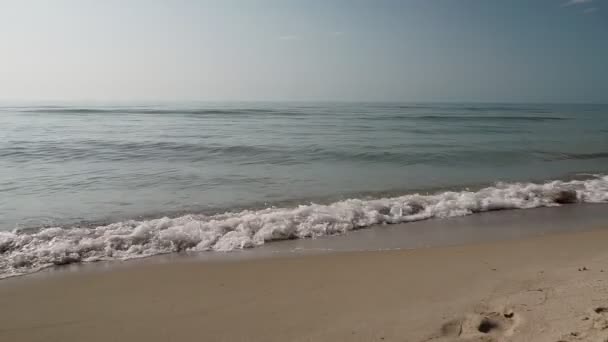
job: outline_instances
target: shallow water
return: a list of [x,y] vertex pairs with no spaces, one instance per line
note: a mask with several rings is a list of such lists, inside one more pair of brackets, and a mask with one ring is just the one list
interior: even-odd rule
[[167,214],[209,212],[314,201],[329,202],[350,197],[407,193],[413,190],[459,188],[503,180],[520,181],[559,178],[580,172],[602,173],[608,170],[608,105],[397,104],[218,103],[213,104],[145,105],[118,106],[75,104],[71,105],[3,106],[0,112],[0,229],[76,224],[83,221],[108,222],[146,215],[156,217]]

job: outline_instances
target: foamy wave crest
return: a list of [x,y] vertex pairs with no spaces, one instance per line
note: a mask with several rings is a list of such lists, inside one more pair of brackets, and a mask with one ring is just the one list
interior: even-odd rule
[[104,260],[121,260],[182,251],[228,251],[259,246],[269,241],[315,237],[342,233],[378,224],[391,224],[429,219],[468,215],[479,212],[507,209],[523,209],[552,206],[575,202],[598,203],[608,202],[608,176],[596,176],[590,180],[554,181],[542,184],[526,183],[501,183],[476,191],[444,192],[432,195],[412,194],[399,197],[370,200],[351,199],[327,205],[313,204],[299,206],[295,208],[270,208],[212,215],[190,215],[174,218],[164,218],[142,221],[126,221],[93,228],[46,228],[33,232],[22,231],[0,232],[0,277],[29,273],[53,265]]

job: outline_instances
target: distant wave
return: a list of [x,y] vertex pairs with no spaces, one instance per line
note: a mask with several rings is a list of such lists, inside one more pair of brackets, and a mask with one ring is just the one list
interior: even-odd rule
[[608,152],[598,152],[594,153],[545,153],[549,155],[548,160],[582,160],[601,159],[608,158]]
[[[384,110],[392,110],[393,116],[385,113],[364,113],[366,116],[358,116],[356,111],[351,113],[348,107],[341,109],[337,112],[331,112],[335,115],[343,115],[352,116],[359,120],[417,120],[440,121],[542,121],[569,120],[569,118],[543,115],[497,115],[493,112],[514,112],[519,113],[527,111],[531,114],[540,114],[548,112],[539,109],[516,107],[447,107],[427,105],[376,105],[369,107]],[[10,110],[23,113],[44,114],[79,114],[83,115],[90,114],[123,114],[154,115],[187,115],[203,117],[207,115],[244,115],[263,114],[296,117],[301,115],[324,114],[300,108],[286,108],[282,110],[259,108],[187,108],[139,107],[135,106],[119,107],[103,107],[41,106],[39,107],[22,107],[2,108],[2,110]],[[409,109],[434,111],[455,110],[469,112],[487,112],[488,115],[433,114],[427,115],[398,114],[394,112]]]
[[371,200],[351,199],[326,205],[310,204],[289,208],[268,208],[260,210],[248,210],[212,215],[187,215],[179,217],[137,221],[133,220],[94,227],[55,227],[20,231],[0,232],[0,278],[34,272],[42,268],[57,265],[105,260],[122,260],[183,251],[228,251],[258,246],[271,241],[314,237],[338,234],[379,224],[392,224],[430,219],[469,215],[481,212],[509,209],[525,209],[554,206],[570,203],[608,203],[608,176],[594,176],[591,180],[553,181],[541,184],[531,183],[501,183],[476,191],[447,191],[431,195],[417,194]]
[[375,108],[379,108],[392,110],[399,109],[412,109],[416,110],[421,109],[431,109],[444,111],[445,110],[453,110],[473,112],[522,112],[545,113],[551,112],[547,110],[540,105],[527,105],[523,104],[501,105],[489,105],[485,104],[481,105],[468,105],[456,103],[451,104],[449,103],[421,103],[419,104],[379,103],[377,104],[371,104],[368,106]]
[[510,121],[548,121],[569,120],[569,118],[560,117],[552,116],[532,116],[510,115],[504,115],[500,116],[492,115],[426,115],[422,116],[416,116],[411,118],[419,120],[442,121]]
[[415,144],[399,146],[394,149],[379,150],[374,146],[360,146],[344,148],[326,148],[315,145],[288,146],[282,145],[232,145],[192,143],[169,141],[116,141],[91,139],[74,141],[10,141],[0,145],[0,157],[15,162],[41,162],[75,160],[116,161],[126,160],[130,161],[141,160],[183,160],[191,162],[222,159],[237,164],[303,164],[315,161],[327,161],[382,162],[403,165],[426,164],[449,165],[466,162],[475,164],[489,159],[503,163],[538,160],[550,161],[557,160],[587,160],[608,158],[608,151],[580,153],[565,152],[482,149],[467,149],[441,144]]
[[374,115],[356,117],[357,120],[370,121],[393,121],[397,120],[428,121],[439,122],[443,121],[456,122],[499,122],[504,121],[515,122],[519,121],[526,122],[561,121],[566,120],[570,120],[570,118],[551,116],[544,116],[528,115],[524,116],[520,115],[476,115],[455,115],[451,114],[439,115],[422,115],[400,114],[394,115]]
[[84,159],[107,160],[135,160],[158,159],[164,157],[170,159],[177,159],[184,158],[191,161],[196,161],[202,158],[212,158],[218,156],[247,156],[280,153],[278,149],[264,146],[197,144],[191,144],[180,142],[139,142],[91,140],[73,142],[65,141],[45,141],[34,143],[23,141],[13,141],[0,148],[0,158],[11,158],[15,161],[21,161],[28,162],[32,160],[42,161],[57,160],[79,160]]
[[496,111],[503,112],[507,112],[511,111],[516,112],[525,112],[546,113],[549,111],[539,108],[541,107],[534,107],[517,105],[505,106],[492,106],[485,105],[481,106],[468,106],[461,108],[466,111],[479,112],[492,112]]
[[187,109],[182,109],[178,108],[172,109],[146,108],[131,107],[117,108],[88,108],[60,107],[38,107],[34,108],[17,108],[12,110],[25,113],[44,113],[67,114],[112,114],[181,114],[204,115],[229,114],[242,114],[265,113],[273,113],[276,111],[256,108],[246,109],[248,108],[228,109],[201,108]]

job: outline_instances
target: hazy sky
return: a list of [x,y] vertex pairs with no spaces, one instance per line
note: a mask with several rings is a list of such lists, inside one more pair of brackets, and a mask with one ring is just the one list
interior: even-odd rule
[[406,101],[608,102],[608,0],[414,0],[410,1],[350,0],[203,1],[55,0],[0,0],[0,100],[139,101],[212,100]]

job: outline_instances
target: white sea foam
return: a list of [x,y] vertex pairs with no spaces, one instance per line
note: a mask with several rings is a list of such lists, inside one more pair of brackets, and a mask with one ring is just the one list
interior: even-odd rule
[[554,181],[542,184],[526,183],[501,183],[476,191],[444,192],[431,195],[416,194],[371,200],[351,199],[327,205],[313,204],[303,205],[293,208],[270,208],[212,215],[188,215],[171,219],[166,217],[152,220],[119,222],[93,228],[46,228],[35,231],[0,232],[0,278],[32,272],[53,265],[104,260],[122,260],[181,251],[228,251],[259,246],[269,241],[339,234],[377,224],[391,224],[437,218],[468,215],[479,212],[506,209],[523,209],[552,206],[575,202],[598,203],[608,203],[608,176],[596,176],[590,180]]

